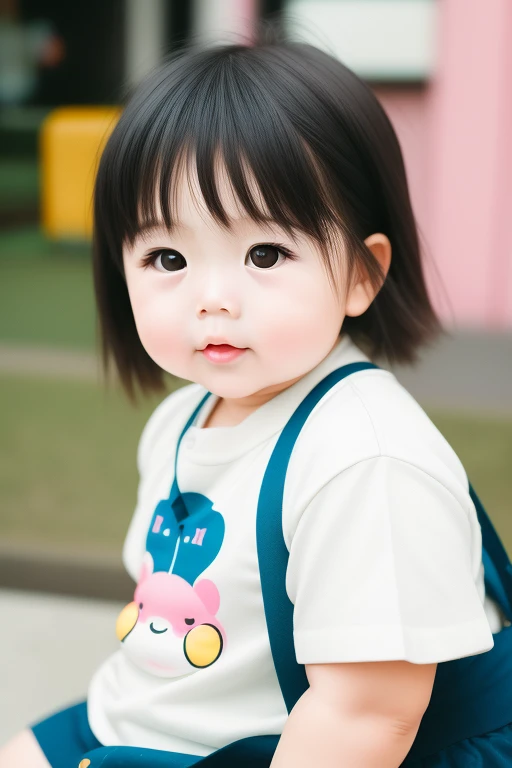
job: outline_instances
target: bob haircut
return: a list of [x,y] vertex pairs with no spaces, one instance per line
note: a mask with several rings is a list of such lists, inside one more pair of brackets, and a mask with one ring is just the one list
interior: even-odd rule
[[[205,206],[217,222],[229,229],[230,223],[218,193],[216,175],[220,156],[236,200],[256,223],[269,218],[288,232],[299,231],[318,243],[331,281],[339,245],[343,244],[349,277],[356,268],[381,290],[363,315],[344,319],[343,329],[371,356],[399,362],[413,362],[417,348],[441,330],[429,300],[422,270],[418,235],[411,206],[400,146],[389,119],[370,88],[338,60],[308,44],[273,40],[253,44],[184,49],[169,58],[135,90],[106,144],[98,167],[94,195],[93,275],[98,308],[103,362],[106,372],[112,357],[127,395],[133,400],[136,384],[146,393],[164,389],[163,370],[148,356],[138,337],[124,276],[122,245],[131,245],[144,227],[157,224],[157,203],[168,230],[174,225],[173,203],[180,178],[193,161]],[[384,282],[377,262],[363,240],[376,231],[386,234],[392,245],[392,264]]]

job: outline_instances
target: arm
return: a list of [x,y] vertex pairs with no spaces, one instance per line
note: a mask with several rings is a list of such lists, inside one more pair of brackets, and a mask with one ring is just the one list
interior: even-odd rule
[[320,664],[305,665],[310,687],[294,707],[287,721],[270,768],[348,768],[398,768],[411,748],[423,715],[429,703],[437,664],[413,664],[403,661],[381,662]]

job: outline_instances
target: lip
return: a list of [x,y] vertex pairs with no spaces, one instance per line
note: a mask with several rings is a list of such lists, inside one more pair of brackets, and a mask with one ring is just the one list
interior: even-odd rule
[[225,343],[221,344],[216,344],[210,343],[200,350],[206,359],[214,363],[228,363],[240,357],[246,352],[246,348],[239,348]]
[[243,349],[232,344],[229,340],[224,337],[210,336],[206,336],[204,339],[203,345],[200,349],[202,352],[207,346],[212,345],[219,346],[224,345],[229,346],[235,349]]

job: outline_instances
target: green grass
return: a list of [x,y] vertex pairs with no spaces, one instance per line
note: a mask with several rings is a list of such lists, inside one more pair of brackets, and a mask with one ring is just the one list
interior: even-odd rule
[[0,398],[3,405],[0,414],[0,537],[23,542],[61,545],[95,543],[101,548],[119,550],[135,504],[137,480],[136,447],[143,425],[159,398],[137,409],[129,405],[118,389],[107,394],[92,383],[6,376],[0,379]]
[[[142,427],[159,398],[146,403],[137,409],[129,405],[118,390],[107,393],[92,383],[16,376],[3,376],[0,381],[0,537],[20,542],[65,545],[93,545],[100,549],[119,551],[135,505],[137,481],[136,448]],[[512,548],[512,420],[501,420],[475,415],[454,415],[435,411],[430,415],[460,456],[472,481],[510,552]]]
[[39,170],[37,158],[10,158],[0,157],[0,207],[5,211],[10,211],[21,206],[30,206],[34,208],[38,206],[40,193],[39,186]]
[[481,413],[467,412],[453,413],[427,410],[431,418],[457,453],[463,464],[474,489],[480,498],[512,557],[512,414],[500,418],[498,415],[491,416]]
[[95,312],[92,283],[90,245],[86,243],[67,244],[49,242],[36,227],[0,234],[0,341],[5,342],[89,350],[95,347]]

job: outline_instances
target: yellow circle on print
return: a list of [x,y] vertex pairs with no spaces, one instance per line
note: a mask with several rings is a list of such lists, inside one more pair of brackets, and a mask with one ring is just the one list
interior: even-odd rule
[[91,761],[88,759],[83,759],[79,764],[78,768],[87,768],[91,765]]
[[222,636],[217,628],[208,624],[204,624],[196,627],[189,632],[185,638],[184,643],[184,651],[187,659],[194,667],[203,668],[209,666],[218,659],[222,651]]
[[137,622],[139,614],[139,610],[136,603],[132,602],[125,607],[118,616],[116,624],[116,635],[121,642],[125,639],[135,626]]

